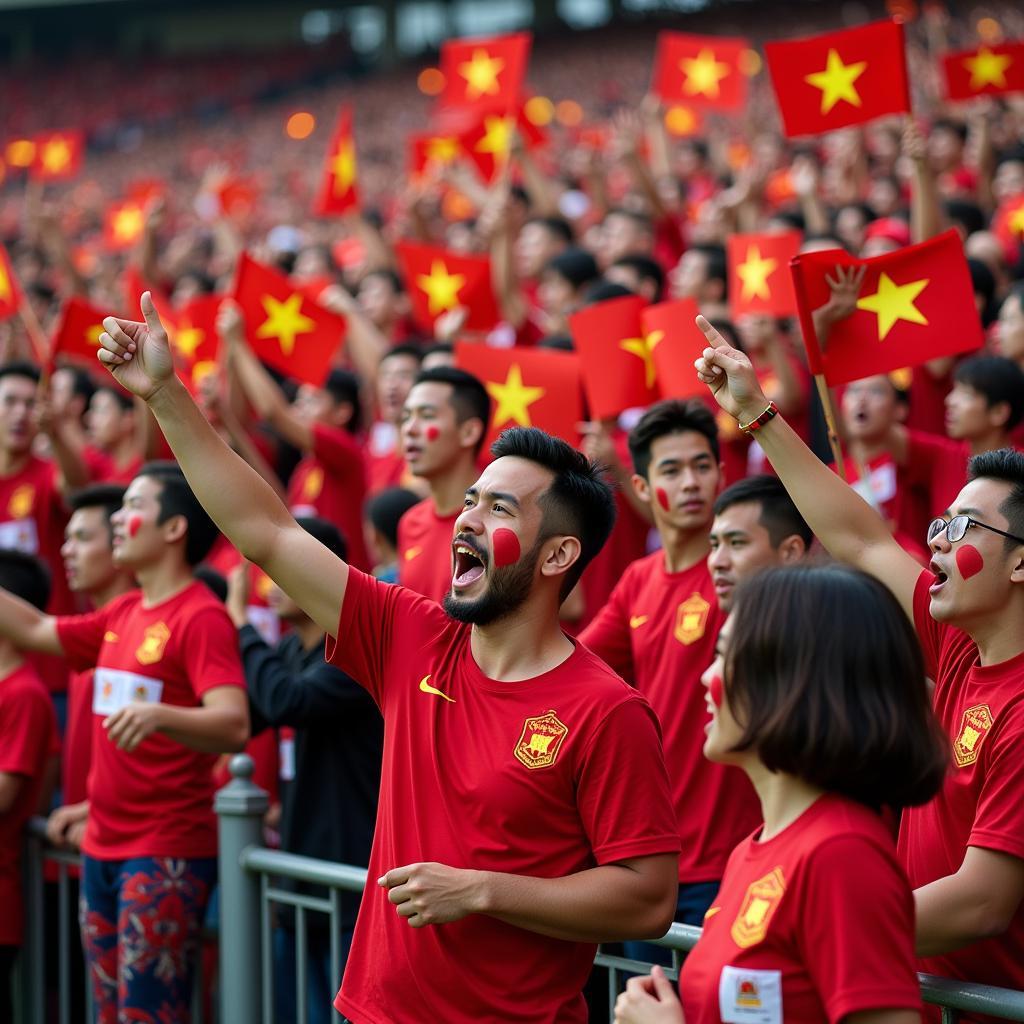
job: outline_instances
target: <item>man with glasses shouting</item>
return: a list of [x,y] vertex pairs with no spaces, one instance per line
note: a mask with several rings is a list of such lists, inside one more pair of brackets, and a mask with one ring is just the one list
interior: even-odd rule
[[923,972],[1024,990],[1024,736],[1024,454],[1006,448],[974,456],[969,462],[969,481],[951,505],[949,516],[930,523],[927,539],[932,559],[927,571],[899,547],[879,515],[812,454],[764,396],[747,356],[729,346],[702,316],[697,319],[709,346],[696,362],[697,372],[723,409],[738,419],[740,427],[756,437],[807,523],[833,556],[875,576],[895,594],[918,631],[930,677],[935,680],[934,705],[952,743],[950,772],[943,790],[930,803],[903,812],[898,841],[899,857],[915,891],[917,950]]

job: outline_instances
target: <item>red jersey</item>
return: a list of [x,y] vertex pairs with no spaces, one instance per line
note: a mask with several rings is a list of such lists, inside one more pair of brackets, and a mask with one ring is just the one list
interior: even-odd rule
[[87,799],[87,781],[90,769],[93,725],[92,705],[94,685],[94,669],[88,670],[69,673],[67,712],[61,766],[61,780],[62,800],[65,805],[76,804]]
[[134,457],[123,467],[119,468],[114,459],[108,453],[88,444],[83,451],[83,457],[91,479],[95,482],[102,483],[128,484],[138,473],[142,466],[144,461],[141,456]]
[[[914,617],[929,676],[935,680],[934,708],[953,744],[953,765],[942,791],[926,805],[904,810],[898,844],[900,857],[914,889],[959,871],[968,846],[990,849],[1024,860],[1024,759],[1020,754],[1024,733],[1024,654],[997,665],[980,666],[976,644],[962,631],[936,622],[929,613],[931,572],[920,575],[914,595]],[[921,971],[1015,990],[1024,988],[1024,909],[1019,908],[1008,930],[997,938],[976,942],[961,950],[920,961]]]
[[366,469],[362,446],[348,431],[318,423],[313,425],[313,450],[297,466],[289,482],[287,501],[291,511],[296,517],[315,516],[328,520],[338,527],[347,542],[349,563],[363,569],[369,567],[362,522],[362,509],[366,494]]
[[452,557],[452,545],[456,521],[462,509],[448,516],[438,516],[433,499],[428,497],[408,509],[400,519],[397,532],[399,559],[398,564],[399,583],[417,593],[439,603],[451,589],[453,572]]
[[[657,721],[647,702],[581,645],[562,664],[539,677],[503,683],[484,676],[470,650],[471,627],[450,618],[431,600],[351,571],[335,640],[328,637],[327,659],[367,688],[382,710],[385,727],[380,799],[368,878],[416,861],[436,861],[452,866],[557,879],[599,865],[678,850]],[[483,1020],[537,1024],[585,1022],[587,1013],[581,990],[591,970],[595,945],[551,939],[478,914],[441,926],[413,929],[398,915],[385,890],[371,883],[363,896],[337,1009],[361,1024],[418,1024],[426,1020],[476,1024]]]
[[929,493],[926,487],[911,482],[906,469],[897,465],[891,454],[886,452],[862,464],[845,453],[844,465],[849,485],[889,523],[901,545],[923,564],[927,564],[930,558],[924,545],[928,525],[935,516],[931,511]]
[[22,942],[23,912],[20,867],[24,825],[36,811],[45,774],[46,762],[56,742],[56,721],[49,694],[33,668],[26,663],[0,680],[0,772],[23,777],[24,781],[12,807],[0,816],[0,908],[0,946],[18,946]]
[[907,460],[905,472],[909,482],[922,488],[927,496],[926,500],[932,518],[939,516],[953,504],[954,500],[967,481],[967,464],[971,454],[969,444],[949,438],[909,429]]
[[719,880],[732,848],[761,821],[760,805],[746,775],[739,768],[708,762],[702,751],[708,715],[701,675],[714,662],[717,636],[723,621],[705,558],[683,572],[668,573],[663,552],[658,551],[630,565],[599,614],[581,634],[579,639],[647,697],[660,719],[682,852],[678,876],[684,884]]
[[219,686],[245,686],[235,629],[223,605],[203,584],[197,581],[169,599],[147,608],[141,591],[130,591],[90,614],[57,619],[58,634],[69,662],[78,669],[95,666],[92,706],[92,764],[88,782],[90,812],[82,851],[96,858],[114,860],[142,857],[200,858],[217,855],[216,824],[212,806],[214,790],[212,771],[218,755],[194,750],[156,732],[130,753],[117,749],[102,726],[104,719],[132,701],[160,702],[181,707],[198,707],[204,693]]
[[729,859],[718,896],[706,915],[702,936],[685,962],[679,979],[686,1024],[750,1021],[765,1024],[832,1024],[859,1012],[887,1009],[921,1010],[921,996],[915,971],[913,897],[881,818],[866,807],[834,795],[824,795],[776,837],[760,842],[756,833],[739,845]]

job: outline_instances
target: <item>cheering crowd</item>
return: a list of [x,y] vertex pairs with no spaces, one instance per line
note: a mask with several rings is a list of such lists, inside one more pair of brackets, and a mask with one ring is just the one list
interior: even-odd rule
[[[787,15],[769,33],[705,14],[690,37],[573,38],[558,52],[523,35],[445,44],[433,115],[407,75],[295,95],[288,105],[338,129],[303,143],[277,101],[193,127],[161,90],[159,133],[131,100],[141,137],[127,153],[84,109],[78,125],[11,121],[35,152],[0,190],[0,887],[0,1010],[5,1020],[24,921],[18,862],[26,820],[45,813],[50,842],[82,852],[80,928],[97,1021],[187,1021],[204,924],[216,928],[217,844],[213,800],[231,752],[247,750],[272,801],[265,838],[285,851],[369,868],[367,892],[342,898],[343,964],[333,962],[327,925],[309,924],[305,975],[298,975],[294,916],[274,915],[275,1021],[292,1021],[301,987],[313,1021],[389,1022],[586,1020],[585,988],[597,943],[613,942],[654,968],[629,980],[614,1010],[620,1024],[763,1021],[905,1024],[927,1018],[915,972],[1024,990],[1024,759],[1024,453],[1024,40],[1024,17],[1012,6],[974,22],[931,3],[911,22],[849,27]],[[849,50],[851,27],[896,40],[908,87],[872,92],[873,53]],[[805,108],[763,42],[800,36],[813,48]],[[675,985],[657,939],[674,920],[705,929]],[[227,97],[249,80],[233,63],[212,79]],[[835,117],[817,134],[791,131],[794,119]],[[285,79],[297,73],[291,52],[267,66]]]

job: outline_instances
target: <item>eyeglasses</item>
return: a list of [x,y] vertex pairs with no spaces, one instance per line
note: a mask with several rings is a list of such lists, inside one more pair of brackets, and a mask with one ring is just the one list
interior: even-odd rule
[[948,543],[953,544],[963,539],[970,527],[979,527],[1020,543],[1024,545],[1024,538],[1003,531],[978,521],[967,515],[958,515],[947,521],[941,517],[933,520],[928,526],[927,537],[929,544],[933,541],[945,530]]

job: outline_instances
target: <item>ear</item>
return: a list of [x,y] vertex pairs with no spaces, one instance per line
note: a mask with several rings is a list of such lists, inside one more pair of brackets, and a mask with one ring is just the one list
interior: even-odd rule
[[350,422],[354,414],[354,406],[349,402],[336,403],[331,415],[331,419],[334,425],[343,429]]
[[553,537],[547,544],[547,553],[543,558],[540,565],[541,575],[551,577],[559,577],[565,574],[579,558],[581,554],[581,544],[578,538],[570,536]]
[[460,445],[463,448],[474,449],[484,434],[485,427],[482,420],[475,417],[471,417],[458,426],[458,433]]
[[791,535],[783,539],[778,548],[779,562],[784,565],[794,563],[803,558],[806,553],[806,546],[802,538],[797,535]]
[[651,496],[649,482],[643,477],[634,473],[630,478],[633,489],[639,500],[648,505],[651,505]]
[[185,539],[187,533],[188,525],[186,517],[180,514],[171,517],[161,526],[165,539],[169,543],[176,543]]
[[1019,556],[1012,571],[1010,579],[1012,583],[1019,583],[1024,584],[1024,556]]
[[994,405],[988,409],[988,416],[993,426],[1004,430],[1011,412],[1010,403],[1003,401]]

